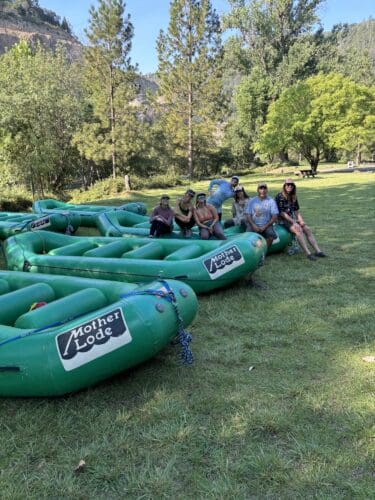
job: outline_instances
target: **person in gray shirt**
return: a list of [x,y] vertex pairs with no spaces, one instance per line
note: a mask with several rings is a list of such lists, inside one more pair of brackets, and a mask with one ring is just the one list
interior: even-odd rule
[[272,243],[277,237],[276,233],[272,225],[277,221],[279,212],[275,200],[268,196],[268,188],[266,183],[260,182],[257,189],[258,196],[250,199],[245,210],[247,225],[247,230],[261,234],[266,240],[268,248]]

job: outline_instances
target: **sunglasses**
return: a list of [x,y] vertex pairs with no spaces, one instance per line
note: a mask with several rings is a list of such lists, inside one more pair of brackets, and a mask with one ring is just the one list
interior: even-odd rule
[[284,185],[289,186],[295,187],[295,184],[293,183],[287,183]]
[[261,186],[257,189],[263,189],[267,190],[268,188],[265,186]]

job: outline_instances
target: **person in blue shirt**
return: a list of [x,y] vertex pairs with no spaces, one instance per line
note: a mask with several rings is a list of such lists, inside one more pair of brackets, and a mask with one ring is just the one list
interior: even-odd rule
[[273,225],[278,219],[279,210],[274,199],[268,196],[268,188],[266,183],[260,182],[257,189],[258,196],[250,199],[245,210],[247,225],[247,230],[261,234],[266,240],[268,248],[272,244],[273,240],[277,238]]
[[[234,196],[235,188],[239,183],[239,177],[235,175],[231,177],[231,181],[229,182],[223,179],[215,179],[211,181],[208,188],[209,194],[207,201],[207,203],[215,207],[219,217],[219,221],[221,221],[222,213],[222,205],[224,201]],[[217,188],[214,190],[214,186]]]

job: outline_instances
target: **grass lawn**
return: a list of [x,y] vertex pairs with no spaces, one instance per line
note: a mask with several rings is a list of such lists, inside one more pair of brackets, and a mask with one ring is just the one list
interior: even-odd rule
[[[227,498],[374,498],[375,406],[375,364],[363,361],[363,357],[375,354],[374,331],[374,265],[373,261],[375,173],[351,173],[322,175],[297,182],[301,211],[329,258],[310,263],[302,254],[289,257],[285,254],[271,256],[253,278],[265,286],[257,290],[242,283],[199,299],[199,313],[191,328],[195,363],[191,368],[178,365],[176,348],[171,346],[149,362],[97,386],[65,398],[47,399],[0,399],[0,494],[1,498]],[[132,198],[147,201],[149,208],[158,201],[161,191],[133,194]],[[281,176],[264,175],[273,196],[283,184]],[[252,195],[260,176],[252,175],[240,180]],[[86,468],[78,474],[73,471],[80,460],[86,461]],[[207,181],[193,185],[196,190],[207,190]],[[183,192],[184,188],[169,191],[172,197]]]

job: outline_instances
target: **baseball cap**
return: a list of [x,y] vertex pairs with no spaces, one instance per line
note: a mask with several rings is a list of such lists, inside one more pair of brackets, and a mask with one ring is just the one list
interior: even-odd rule
[[196,193],[195,192],[193,189],[188,189],[186,192],[186,194],[188,194],[193,197],[193,195],[194,197]]
[[161,201],[163,199],[168,199],[169,200],[170,199],[169,195],[165,194],[164,193],[161,197]]
[[258,189],[262,187],[264,187],[268,189],[268,187],[266,183],[264,182],[260,182],[258,185]]
[[196,198],[198,199],[196,200],[200,199],[204,199],[206,198],[206,194],[204,192],[202,193],[198,193]]
[[234,175],[230,178],[233,180],[237,180],[238,183],[239,181],[239,177],[235,175]]

